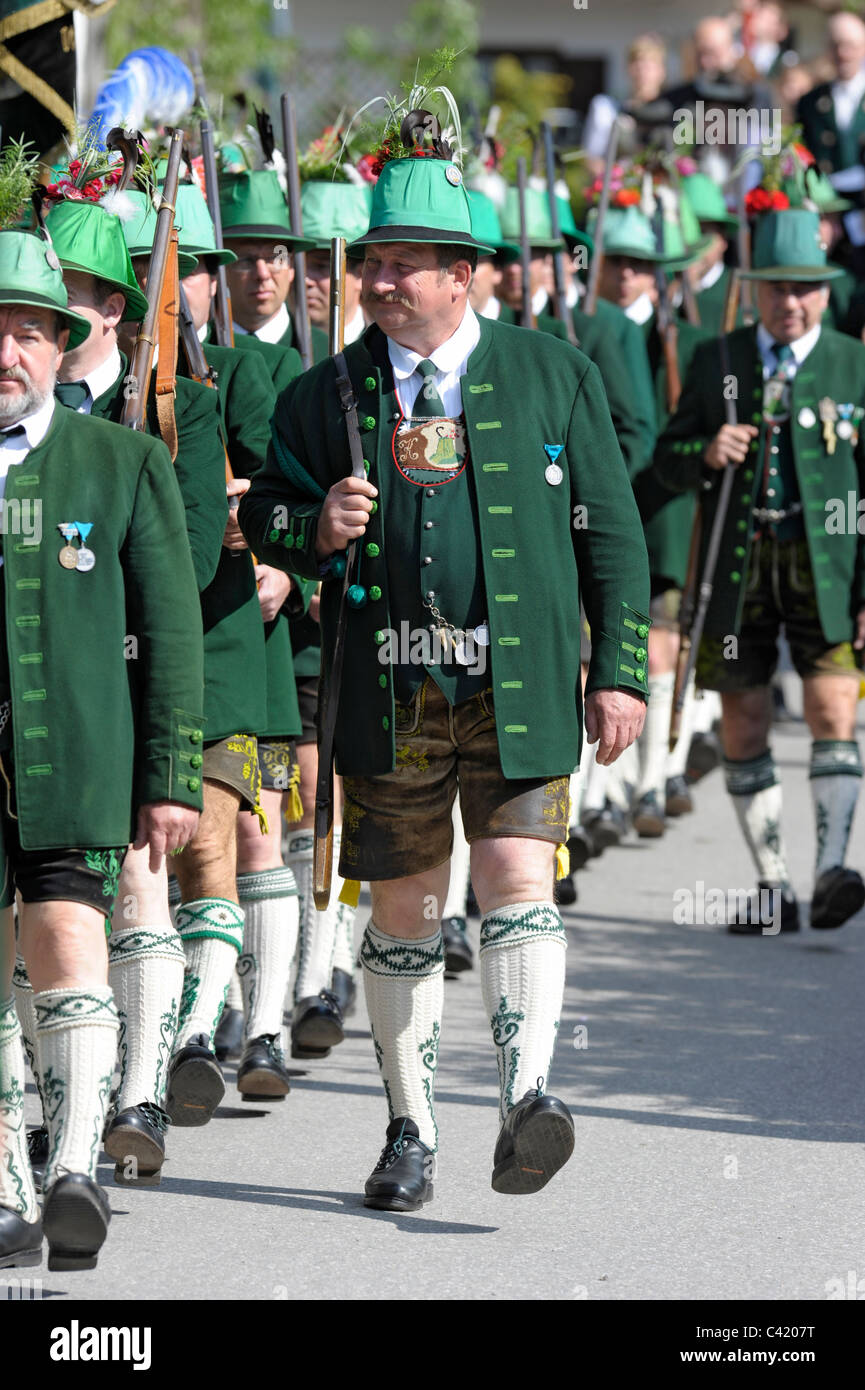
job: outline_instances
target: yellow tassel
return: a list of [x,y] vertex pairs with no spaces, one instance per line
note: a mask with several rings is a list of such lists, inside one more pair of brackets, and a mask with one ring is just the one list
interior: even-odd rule
[[350,907],[357,908],[359,901],[361,883],[357,880],[345,879],[340,893],[338,901]]
[[556,868],[556,877],[557,881],[567,876],[570,871],[570,857],[568,848],[566,842],[557,847],[555,856]]
[[860,700],[865,698],[865,679],[860,677],[860,682],[859,686],[858,699]]
[[295,824],[303,819],[303,807],[300,792],[301,771],[299,763],[295,761],[292,766],[290,778],[287,789],[288,795],[288,800],[284,813],[286,824]]
[[269,826],[267,816],[263,808],[259,804],[253,808],[253,813],[257,816],[259,823],[262,836],[268,834]]

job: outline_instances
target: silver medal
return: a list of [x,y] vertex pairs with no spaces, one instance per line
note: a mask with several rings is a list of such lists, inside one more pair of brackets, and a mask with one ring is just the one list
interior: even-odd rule
[[798,412],[798,422],[801,427],[806,428],[812,428],[816,423],[817,418],[814,411],[809,407],[805,406]]
[[836,426],[836,433],[838,437],[845,440],[850,439],[853,433],[853,426],[849,420],[841,419]]
[[545,478],[548,483],[553,486],[559,485],[562,481],[564,476],[562,468],[558,464],[552,463],[545,468]]
[[475,628],[473,634],[475,641],[478,646],[485,647],[489,645],[490,641],[490,634],[488,624],[485,622]]
[[95,555],[89,548],[81,546],[78,551],[77,555],[76,570],[83,572],[91,571],[95,564]]

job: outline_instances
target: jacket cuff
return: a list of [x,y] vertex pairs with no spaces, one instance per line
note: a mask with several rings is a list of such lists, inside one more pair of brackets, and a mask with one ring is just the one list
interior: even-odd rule
[[170,727],[166,738],[155,741],[152,755],[144,759],[137,782],[137,799],[139,806],[165,800],[181,803],[199,811],[203,809],[202,772],[205,717],[179,708],[174,708],[171,713]]
[[266,563],[317,582],[319,575],[319,563],[315,554],[315,547],[320,504],[311,504],[290,513],[287,517],[284,505],[275,505],[264,527],[260,558]]
[[647,697],[648,655],[647,640],[652,620],[622,600],[617,634],[591,632],[592,655],[586,689],[587,694],[595,690],[607,688],[623,688]]

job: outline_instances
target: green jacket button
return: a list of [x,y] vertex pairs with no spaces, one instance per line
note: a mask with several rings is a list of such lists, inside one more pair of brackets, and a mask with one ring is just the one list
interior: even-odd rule
[[640,667],[635,669],[634,675],[636,680],[641,683],[645,682],[646,677],[646,673],[644,668]]
[[635,659],[639,662],[644,662],[647,657],[647,650],[643,647],[639,647],[635,653]]
[[372,601],[376,601],[380,599],[382,595],[382,589],[378,586],[371,586],[368,592],[369,599]]
[[377,630],[374,634],[374,640],[377,645],[382,645],[385,640],[385,633],[381,630]]
[[197,769],[201,767],[203,762],[202,754],[194,754],[189,757],[190,765],[193,769]]
[[280,538],[280,532],[278,529],[274,529],[269,532],[268,538],[270,542],[278,542]]
[[738,558],[743,558],[746,554],[746,550],[743,546],[738,546],[734,548],[734,555]]
[[378,676],[378,682],[381,688],[385,689],[387,686],[387,676],[383,673]]
[[376,391],[377,387],[377,382],[375,378],[369,375],[365,380],[364,385],[366,390],[370,392]]
[[743,478],[747,481],[752,481],[754,477],[754,471],[750,469],[746,469],[743,473]]
[[752,423],[757,424],[761,423],[762,417],[762,413],[756,411],[752,413]]
[[188,779],[188,787],[191,792],[197,792],[200,787],[200,780],[196,777]]
[[641,624],[637,626],[636,632],[639,639],[644,640],[648,635],[649,629],[646,624]]
[[290,549],[294,547],[295,543],[294,535],[286,534],[283,540],[284,548]]
[[369,474],[370,469],[370,465],[369,460],[363,458],[363,465],[365,473]]
[[203,732],[198,729],[194,729],[189,736],[191,744],[200,744],[203,739]]
[[389,731],[390,722],[388,716],[382,716],[382,726],[385,731]]
[[741,580],[741,573],[738,571],[732,571],[729,576],[731,582],[735,583],[739,583]]
[[380,553],[380,548],[376,542],[368,542],[364,548],[366,553],[369,557],[374,558],[378,557]]
[[376,425],[376,418],[371,416],[365,416],[362,422],[363,428],[368,431],[374,429]]
[[372,500],[371,505],[371,514],[375,514],[378,510],[378,504],[377,500]]
[[745,506],[749,506],[751,503],[751,497],[750,493],[743,493],[740,499],[741,505]]
[[748,526],[747,520],[741,519],[736,522],[736,526],[739,531],[746,531]]

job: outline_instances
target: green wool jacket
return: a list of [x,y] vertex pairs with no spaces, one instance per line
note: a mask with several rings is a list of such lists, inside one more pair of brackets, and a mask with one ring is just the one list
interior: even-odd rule
[[[294,349],[300,356],[294,317],[290,312],[289,317],[289,327],[276,344],[270,344],[256,338],[255,333],[236,334],[234,346],[258,351],[260,347],[280,347],[284,349]],[[314,365],[329,357],[329,342],[327,333],[315,325],[311,325],[311,342]]]
[[[208,343],[205,358],[216,373],[216,390],[232,472],[236,477],[251,478],[263,467],[270,437],[270,423],[276,400],[271,378],[260,356]],[[289,625],[291,616],[304,613],[312,586],[302,585],[292,590],[286,607],[273,620],[264,624],[267,704],[265,727],[260,731],[264,737],[295,738],[302,730],[297,700]],[[189,373],[185,355],[180,353],[179,371]],[[298,353],[291,353],[300,371],[302,367]]]
[[[541,313],[536,318],[536,329],[565,341],[569,340],[566,326],[551,314]],[[518,325],[517,314],[512,308],[501,301],[498,322],[509,325]]]
[[[696,499],[690,493],[676,494],[663,485],[649,458],[645,468],[633,479],[634,491],[644,528],[654,593],[668,588],[682,588],[685,582]],[[654,316],[642,327],[655,387],[655,402],[658,421],[662,431],[668,419],[667,374],[661,339]],[[685,380],[689,366],[697,346],[709,336],[704,329],[677,322],[677,357],[681,381]]]
[[[491,683],[494,694],[501,765],[506,778],[553,777],[573,769],[580,755],[582,713],[579,642],[581,589],[593,636],[587,690],[618,687],[645,694],[648,570],[639,519],[597,368],[579,351],[545,333],[533,333],[480,318],[480,339],[462,379],[462,396],[482,551],[481,560],[490,629]],[[358,402],[364,453],[379,496],[364,537],[363,576],[371,601],[348,615],[344,684],[336,736],[338,769],[345,775],[378,775],[394,769],[394,704],[391,671],[377,657],[390,625],[386,551],[389,489],[396,471],[391,447],[397,411],[385,336],[373,325],[345,353]],[[268,463],[240,504],[240,524],[263,560],[313,579],[321,572],[314,548],[322,500],[331,486],[350,471],[345,419],[336,393],[334,364],[329,360],[297,379],[278,402]],[[331,664],[341,585],[325,574],[320,606],[324,670]],[[545,476],[553,456],[562,475]]]
[[[130,842],[140,806],[165,799],[201,809],[200,755],[204,734],[202,624],[181,495],[165,444],[57,405],[46,438],[6,477],[3,549],[4,630],[13,715],[13,742],[19,834],[24,850],[124,846]],[[90,571],[66,570],[57,560],[64,541],[58,525],[76,520],[93,524],[86,544],[96,559]],[[41,540],[16,539],[8,520],[25,504],[41,505]]]
[[[269,373],[277,397],[303,369],[302,360],[298,351],[292,347],[285,347],[267,343],[250,334],[236,336],[234,348],[241,351],[254,353],[263,359]],[[206,350],[211,345],[216,346],[213,336],[213,325],[210,323],[204,345]]]
[[[235,555],[221,546],[228,514],[225,486],[225,465],[217,394],[196,382],[178,376],[175,412],[180,448],[174,465],[186,509],[188,532],[199,586],[204,633],[205,697],[208,741],[217,741],[239,732],[254,734],[263,731],[267,721],[267,691],[264,637],[251,556],[244,551]],[[124,360],[120,376],[109,391],[94,402],[91,413],[118,422],[123,408],[123,382],[127,368]],[[148,396],[148,426],[151,434],[159,435],[153,389]]]
[[796,111],[796,123],[801,125],[804,142],[814,156],[820,169],[828,174],[860,163],[865,145],[865,101],[859,103],[848,128],[839,131],[836,121],[830,82],[818,84],[800,98]]
[[[837,438],[834,453],[829,454],[819,415],[819,401],[829,395],[834,402],[865,407],[865,347],[824,326],[817,343],[796,373],[792,389],[792,444],[821,626],[826,641],[834,645],[852,638],[854,614],[865,601],[865,538],[857,532],[857,499],[865,495],[865,441]],[[719,348],[716,340],[697,346],[676,415],[670,421],[656,449],[656,467],[663,484],[680,492],[702,488],[702,563],[717,502],[721,471],[704,468],[705,449],[726,421]],[[708,636],[738,633],[748,578],[748,543],[755,528],[751,510],[762,493],[760,450],[755,439],[749,459],[738,470],[722,538],[719,562],[705,629]],[[762,366],[753,325],[728,335],[730,373],[738,384],[738,420],[760,424],[763,392]],[[836,523],[843,504],[844,528]]]
[[573,307],[572,314],[579,348],[596,363],[601,373],[613,422],[631,480],[651,461],[656,439],[657,427],[652,381],[644,338],[639,328],[617,307],[604,300],[597,300],[595,315],[589,316],[578,306]]

